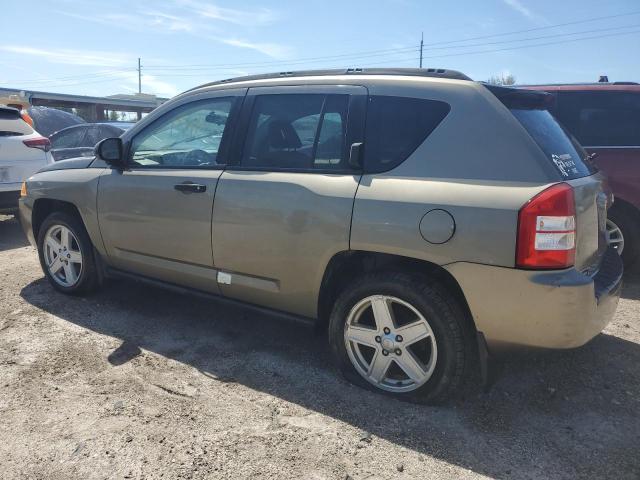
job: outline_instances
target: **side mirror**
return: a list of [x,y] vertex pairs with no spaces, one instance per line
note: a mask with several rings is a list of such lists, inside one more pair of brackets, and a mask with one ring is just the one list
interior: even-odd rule
[[97,157],[103,160],[108,164],[117,168],[123,168],[125,164],[123,152],[123,144],[121,138],[116,137],[112,138],[107,138],[99,142],[96,146],[94,151]]
[[362,160],[364,145],[361,141],[357,143],[353,143],[350,148],[349,160],[348,162],[350,167],[354,169],[358,169],[358,170],[362,169]]

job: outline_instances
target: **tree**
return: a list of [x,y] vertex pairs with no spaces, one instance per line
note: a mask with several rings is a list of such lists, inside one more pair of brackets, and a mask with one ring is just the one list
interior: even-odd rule
[[493,75],[488,79],[488,83],[496,85],[504,85],[506,86],[513,85],[517,82],[515,76],[510,73],[504,72],[498,75]]
[[117,111],[112,110],[110,111],[109,112],[109,120],[112,121],[118,121],[119,119],[119,115]]

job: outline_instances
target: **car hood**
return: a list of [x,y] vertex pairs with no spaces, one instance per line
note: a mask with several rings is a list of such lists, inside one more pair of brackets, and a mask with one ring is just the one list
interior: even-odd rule
[[96,157],[92,156],[90,157],[81,157],[68,159],[55,162],[44,167],[39,170],[39,172],[54,171],[58,170],[71,169],[81,169],[89,167]]

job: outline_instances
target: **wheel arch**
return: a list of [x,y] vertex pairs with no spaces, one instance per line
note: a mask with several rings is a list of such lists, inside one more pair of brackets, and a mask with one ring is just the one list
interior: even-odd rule
[[45,219],[51,214],[55,212],[63,212],[73,216],[79,220],[86,229],[86,226],[78,208],[73,203],[56,199],[44,198],[39,198],[34,201],[32,212],[32,227],[34,238],[38,238],[40,228]]
[[431,262],[397,255],[357,250],[350,250],[337,253],[330,260],[325,269],[319,292],[317,317],[319,328],[326,328],[333,304],[344,287],[361,275],[377,272],[403,272],[421,276],[435,281],[458,301],[465,314],[465,320],[474,333],[477,331],[470,309],[462,289],[453,275],[441,266]]
[[634,205],[630,202],[614,194],[614,201],[610,209],[614,211],[618,210],[628,214],[640,221],[640,209]]

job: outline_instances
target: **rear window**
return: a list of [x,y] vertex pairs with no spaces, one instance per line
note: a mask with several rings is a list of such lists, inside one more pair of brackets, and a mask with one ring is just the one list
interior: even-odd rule
[[608,91],[583,91],[581,92],[558,92],[558,101],[556,114],[560,120],[575,136],[582,145],[589,146],[640,146],[640,93]]
[[573,179],[588,176],[597,171],[594,165],[589,162],[587,154],[582,148],[548,111],[542,109],[510,108],[513,114],[527,131],[554,165],[563,179]]
[[397,166],[410,156],[421,143],[427,138],[446,116],[450,110],[450,106],[446,102],[406,97],[384,96],[371,96],[368,103],[365,136],[365,167],[367,172],[380,172],[389,170]]
[[20,115],[6,110],[0,109],[0,137],[19,136],[32,134],[34,131],[29,124],[23,121]]

